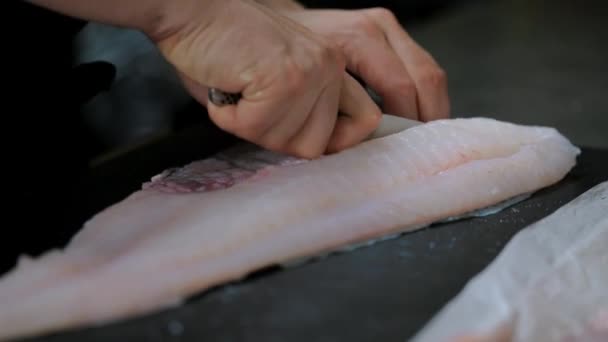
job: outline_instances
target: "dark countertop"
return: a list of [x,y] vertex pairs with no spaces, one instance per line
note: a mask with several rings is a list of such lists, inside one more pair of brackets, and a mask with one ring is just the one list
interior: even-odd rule
[[486,1],[464,1],[458,2],[421,24],[413,25],[410,31],[411,35],[432,54],[445,69],[448,76],[453,116],[490,116],[498,119],[527,124],[537,124],[555,127],[579,145],[608,148],[608,44],[608,27],[605,22],[608,15],[608,2],[600,0],[569,1],[565,0],[546,1],[538,0],[490,0]]
[[[554,1],[526,0],[498,1],[465,1],[412,28],[410,33],[436,57],[448,73],[454,116],[486,116],[522,123],[554,126],[584,149],[578,166],[565,180],[496,215],[437,225],[365,248],[287,270],[268,270],[237,284],[218,288],[200,295],[178,308],[98,328],[75,331],[33,341],[201,341],[404,341],[422,327],[473,276],[489,264],[511,237],[524,227],[545,216],[594,185],[608,179],[608,150],[598,147],[608,148],[608,84],[606,80],[608,55],[608,28],[603,21],[608,13],[602,1]],[[182,135],[127,154],[99,166],[75,188],[72,201],[65,205],[67,226],[74,228],[99,209],[122,198],[157,171],[207,155],[231,140],[217,132],[195,128]],[[73,233],[67,228],[54,234],[67,238]]]

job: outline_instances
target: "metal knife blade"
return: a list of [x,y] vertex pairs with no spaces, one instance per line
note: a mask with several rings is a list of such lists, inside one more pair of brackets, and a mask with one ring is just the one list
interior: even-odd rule
[[393,134],[398,133],[413,127],[423,124],[423,122],[387,114],[383,114],[382,118],[379,125],[373,133],[368,136],[365,140],[370,140],[387,136]]

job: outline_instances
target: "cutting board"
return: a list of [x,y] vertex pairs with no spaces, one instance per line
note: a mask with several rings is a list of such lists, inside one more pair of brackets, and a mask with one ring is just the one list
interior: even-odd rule
[[[461,290],[465,283],[493,260],[512,236],[528,225],[548,215],[564,204],[599,183],[608,179],[608,150],[583,148],[578,165],[564,180],[535,194],[526,200],[491,216],[440,224],[350,252],[337,254],[287,269],[274,268],[261,271],[242,281],[215,288],[200,294],[179,307],[99,327],[75,330],[28,340],[61,342],[82,341],[265,341],[404,341],[411,337],[452,298]],[[193,129],[178,136],[128,153],[96,167],[82,182],[71,206],[71,224],[76,227],[98,210],[121,199],[158,171],[209,155],[220,148],[230,145],[234,140],[216,131]]]

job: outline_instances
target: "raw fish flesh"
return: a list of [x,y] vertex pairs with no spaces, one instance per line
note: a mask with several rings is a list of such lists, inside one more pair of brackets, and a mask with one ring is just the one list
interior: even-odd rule
[[608,342],[608,227],[608,181],[603,181],[553,213],[516,234],[493,262],[469,282],[461,292],[440,311],[412,341],[419,342],[580,342]]
[[24,257],[16,268],[0,279],[0,339],[34,335],[93,324],[100,324],[177,305],[190,296],[213,286],[240,279],[263,267],[329,251],[348,245],[420,228],[444,219],[457,216],[532,192],[560,181],[574,166],[580,150],[553,128],[515,125],[486,118],[437,120],[384,137],[367,141],[349,150],[310,161],[280,155],[248,146],[240,147],[156,176],[139,191],[91,218],[65,249],[49,252],[35,260]]

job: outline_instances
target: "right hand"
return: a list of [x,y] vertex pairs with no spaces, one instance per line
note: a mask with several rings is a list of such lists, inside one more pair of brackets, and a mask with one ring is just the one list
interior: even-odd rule
[[[196,6],[180,13],[182,24],[156,41],[162,53],[176,68],[192,96],[207,106],[212,121],[221,128],[235,135],[268,149],[305,158],[315,158],[326,152],[334,152],[350,147],[367,137],[378,125],[382,113],[360,84],[345,72],[345,59],[338,48],[327,40],[304,27],[250,0],[218,0],[206,2],[207,7],[197,10]],[[218,107],[207,101],[207,87],[217,88],[226,92],[241,93],[242,97],[237,105]]]

